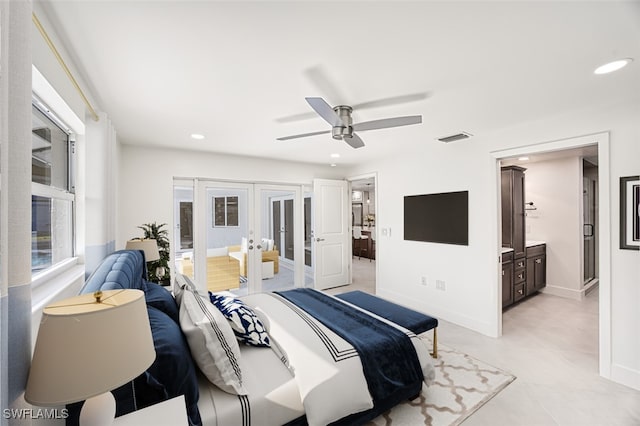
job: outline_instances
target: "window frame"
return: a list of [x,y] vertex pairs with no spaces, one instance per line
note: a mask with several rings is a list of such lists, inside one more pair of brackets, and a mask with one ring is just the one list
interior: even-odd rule
[[[217,228],[239,228],[239,203],[240,197],[237,195],[212,196],[212,227]],[[230,205],[235,205],[235,223],[229,224],[230,220],[233,216],[234,212],[229,210]],[[221,199],[225,200],[224,201],[223,205],[224,211],[218,211],[218,207],[217,200]],[[224,224],[218,223],[217,218],[224,217]],[[230,203],[229,199],[235,199],[235,203]]]
[[36,66],[32,64],[32,98],[41,102],[44,108],[54,113],[56,119],[70,130],[73,136],[69,140],[73,143],[72,150],[71,167],[73,171],[69,186],[76,195],[73,211],[75,221],[73,228],[74,236],[73,240],[75,257],[62,261],[51,267],[36,273],[32,273],[31,284],[31,300],[32,320],[34,336],[37,332],[37,327],[42,309],[52,301],[64,297],[70,297],[79,291],[84,282],[85,276],[85,266],[82,260],[84,253],[84,232],[77,219],[84,217],[85,204],[84,199],[84,175],[81,170],[84,162],[84,139],[86,131],[86,126],[84,121],[69,105]]
[[35,109],[66,135],[67,150],[66,157],[66,189],[33,181],[33,175],[31,183],[31,195],[56,201],[70,202],[70,227],[68,236],[70,255],[54,262],[52,253],[52,263],[41,269],[34,269],[33,262],[31,266],[32,278],[32,286],[37,287],[46,280],[48,275],[55,276],[60,274],[60,268],[71,267],[77,263],[77,255],[76,240],[77,224],[75,183],[76,177],[76,140],[75,133],[34,93],[32,93],[32,115]]

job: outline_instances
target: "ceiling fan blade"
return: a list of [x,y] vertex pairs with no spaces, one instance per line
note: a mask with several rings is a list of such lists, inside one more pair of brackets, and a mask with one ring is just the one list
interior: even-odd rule
[[317,113],[313,112],[307,112],[303,113],[295,114],[283,117],[276,118],[275,121],[279,123],[285,123],[298,121],[310,119],[317,117]]
[[327,131],[320,131],[302,134],[295,135],[277,138],[277,140],[282,141],[298,138],[313,136],[323,134],[331,133],[331,129]]
[[360,131],[373,130],[378,129],[395,127],[409,125],[418,124],[422,123],[422,118],[421,114],[416,116],[409,116],[389,118],[376,120],[365,122],[357,123],[352,125],[353,130]]
[[304,70],[304,74],[316,88],[321,95],[334,102],[345,102],[344,96],[338,88],[334,81],[330,77],[329,73],[325,67],[321,65],[317,65]]
[[345,135],[343,138],[344,141],[352,147],[357,149],[365,146],[364,142],[362,140],[359,136],[354,133],[353,132],[351,137]]
[[305,99],[314,110],[326,121],[334,127],[338,126],[343,128],[345,125],[341,119],[336,113],[333,109],[323,98],[319,97],[306,97]]
[[380,99],[361,103],[353,105],[352,104],[352,108],[357,110],[369,108],[389,106],[404,103],[413,102],[426,99],[431,95],[427,92],[423,93],[419,93],[403,95]]

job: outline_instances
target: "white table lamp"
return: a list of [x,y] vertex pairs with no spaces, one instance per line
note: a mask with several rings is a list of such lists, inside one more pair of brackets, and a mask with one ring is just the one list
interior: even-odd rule
[[136,378],[152,364],[156,355],[143,291],[128,289],[124,290],[111,290],[73,297],[47,306],[44,310],[37,338],[25,393],[25,401],[38,406],[59,406],[87,399],[80,414],[80,424],[104,425],[111,424],[115,416],[115,401],[110,391]]
[[[146,263],[155,261],[160,260],[160,257],[157,242],[155,239],[136,239],[128,240],[126,244],[125,249],[130,250],[142,250],[144,253]],[[155,275],[159,278],[165,276],[165,268],[162,266],[158,266],[155,271]]]
[[146,262],[150,262],[155,261],[160,259],[160,257],[157,242],[155,239],[144,239],[136,239],[128,240],[126,243],[125,249],[130,250],[142,250],[144,253]]

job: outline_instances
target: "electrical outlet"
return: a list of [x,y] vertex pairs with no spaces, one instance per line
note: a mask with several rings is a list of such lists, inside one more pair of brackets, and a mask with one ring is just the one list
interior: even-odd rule
[[421,285],[426,286],[428,285],[427,277],[423,276],[422,276],[420,281]]
[[446,291],[446,286],[445,281],[441,280],[436,280],[436,288],[437,290]]

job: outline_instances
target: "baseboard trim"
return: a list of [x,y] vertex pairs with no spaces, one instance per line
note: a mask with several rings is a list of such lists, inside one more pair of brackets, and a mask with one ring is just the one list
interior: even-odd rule
[[590,292],[596,288],[599,284],[599,280],[595,279],[590,282],[580,290],[570,289],[569,288],[550,285],[548,285],[541,290],[543,293],[557,296],[579,301],[583,300],[587,295]]
[[388,300],[431,316],[469,329],[490,337],[498,337],[497,332],[497,328],[486,322],[481,321],[476,318],[470,317],[438,307],[434,307],[418,305],[415,300],[410,298],[405,295],[384,289],[377,288],[377,295]]
[[611,375],[610,379],[613,381],[629,387],[640,391],[640,371],[634,370],[627,367],[616,364],[611,364]]

